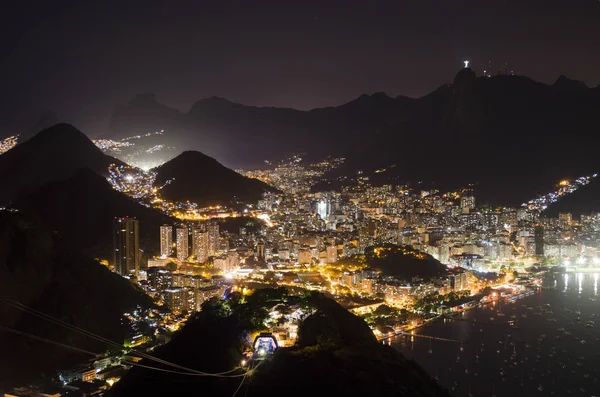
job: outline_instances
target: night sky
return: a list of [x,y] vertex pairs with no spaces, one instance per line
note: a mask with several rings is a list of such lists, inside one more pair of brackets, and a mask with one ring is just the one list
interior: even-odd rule
[[126,102],[137,93],[154,92],[162,103],[187,111],[195,100],[215,95],[245,104],[294,107],[300,109],[338,105],[365,93],[384,91],[391,95],[420,96],[451,80],[465,58],[480,75],[490,59],[494,64],[507,62],[516,73],[551,84],[561,73],[594,86],[600,83],[600,0],[493,0],[463,1],[459,0],[327,1],[320,2],[288,0],[266,2],[128,0],[76,1],[36,1],[20,0],[4,4],[0,17],[0,68],[1,76],[0,137],[15,133],[25,126],[33,124],[44,109],[56,112],[60,120],[71,122],[93,137],[105,130],[115,104]]

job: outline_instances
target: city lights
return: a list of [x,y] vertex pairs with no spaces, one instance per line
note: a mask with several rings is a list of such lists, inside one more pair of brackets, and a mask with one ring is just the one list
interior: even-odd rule
[[18,142],[18,135],[16,136],[10,136],[1,140],[0,141],[0,155],[6,152],[16,146]]

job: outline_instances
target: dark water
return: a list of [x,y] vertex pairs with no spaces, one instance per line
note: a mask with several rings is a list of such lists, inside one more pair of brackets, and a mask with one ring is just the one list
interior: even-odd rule
[[[542,290],[531,296],[512,303],[499,303],[465,313],[452,320],[440,320],[415,331],[416,334],[459,340],[468,340],[461,351],[459,343],[420,338],[399,336],[387,342],[409,357],[415,360],[434,376],[438,376],[440,385],[448,389],[453,396],[511,396],[600,396],[600,298],[598,294],[599,274],[569,274],[548,277],[544,284],[557,287],[553,290]],[[516,321],[516,328],[508,324],[510,320]],[[594,326],[588,326],[589,321],[595,322]]]

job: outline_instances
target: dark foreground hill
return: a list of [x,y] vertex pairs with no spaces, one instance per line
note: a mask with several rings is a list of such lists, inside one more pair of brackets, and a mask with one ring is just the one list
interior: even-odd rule
[[168,181],[172,181],[161,190],[162,197],[172,201],[188,201],[197,203],[203,206],[228,204],[234,202],[255,202],[261,198],[263,193],[274,189],[259,180],[248,178],[222,165],[215,159],[195,151],[187,151],[153,170],[157,172],[157,184],[161,185]]
[[[102,352],[107,348],[90,339],[57,325],[23,312],[8,304],[7,300],[16,301],[71,324],[115,341],[122,341],[126,332],[121,325],[121,314],[139,305],[143,307],[151,304],[146,295],[132,286],[130,282],[111,272],[106,267],[75,252],[73,246],[62,241],[60,236],[39,226],[21,214],[0,211],[0,325],[15,329],[51,340],[94,352]],[[0,335],[0,385],[7,387],[38,379],[44,375],[54,375],[57,369],[69,368],[90,357],[64,348],[3,331]]]
[[108,175],[108,166],[112,163],[120,164],[120,161],[104,154],[81,132],[69,124],[57,124],[40,132],[35,136],[0,156],[0,204],[7,204],[19,195],[28,193],[49,182],[67,179],[79,168],[88,168],[99,174]]
[[49,227],[59,232],[62,237],[83,252],[99,258],[110,259],[112,246],[112,222],[115,217],[136,217],[139,221],[140,247],[146,254],[155,254],[159,246],[159,226],[163,224],[171,224],[174,220],[158,211],[141,205],[124,194],[114,190],[104,178],[88,169],[80,169],[64,181],[52,182],[16,200],[13,206],[18,209],[39,220]]
[[334,395],[355,396],[447,396],[423,369],[392,348],[376,342],[372,332],[363,320],[353,315],[331,300],[315,296],[312,304],[316,311],[304,321],[299,330],[299,339],[295,347],[281,350],[258,371],[249,388],[251,396],[277,396],[287,385],[294,385],[294,394],[303,395],[330,396]]
[[[188,376],[135,367],[113,388],[111,396],[143,395],[148,396],[181,396],[193,394],[199,390],[210,396],[231,396],[237,391],[238,395],[253,396],[279,396],[283,394],[325,396],[416,396],[449,396],[415,363],[408,360],[390,347],[379,344],[364,321],[353,315],[333,301],[318,294],[310,294],[304,297],[288,296],[284,289],[257,291],[244,301],[234,294],[226,301],[207,303],[158,354],[162,358],[190,368],[213,373],[229,371],[229,377]],[[313,313],[300,324],[297,346],[279,349],[270,361],[264,361],[242,380],[244,370],[228,371],[239,365],[242,356],[240,352],[247,344],[248,333],[261,330],[269,309],[277,304],[298,305]]]

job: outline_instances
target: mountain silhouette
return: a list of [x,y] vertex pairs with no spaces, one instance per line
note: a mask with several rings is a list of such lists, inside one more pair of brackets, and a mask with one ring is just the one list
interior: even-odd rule
[[557,89],[564,92],[572,92],[579,93],[587,91],[588,89],[587,85],[583,82],[570,79],[562,74],[555,82],[552,86]]
[[79,168],[88,168],[99,174],[108,175],[108,166],[112,163],[122,164],[120,161],[104,154],[81,132],[69,124],[57,124],[40,132],[30,139],[20,144],[0,156],[0,182],[3,186],[0,190],[0,205],[4,205],[15,199],[18,195],[30,192],[49,182],[67,179]]
[[161,195],[165,198],[172,201],[188,201],[197,203],[204,206],[227,204],[239,201],[246,202],[259,200],[264,192],[275,189],[256,179],[248,178],[222,165],[215,159],[196,151],[187,151],[153,170],[158,173],[156,183],[160,185],[170,181],[161,191]]
[[[74,246],[49,229],[43,227],[25,215],[0,210],[0,324],[24,332],[40,336],[53,341],[100,353],[106,350],[107,346],[66,328],[41,319],[17,309],[10,302],[16,302],[111,340],[122,342],[126,331],[121,322],[122,314],[139,306],[148,307],[152,304],[149,298],[129,281],[110,271],[104,266],[78,253]],[[24,384],[54,373],[59,369],[70,368],[90,357],[55,345],[2,331],[0,335],[0,384],[5,387]]]
[[163,130],[170,145],[200,151],[221,160],[228,166],[233,167],[263,164],[263,160],[279,156],[301,152],[309,152],[317,155],[342,153],[353,136],[373,126],[373,122],[386,124],[386,120],[413,101],[409,98],[401,97],[393,99],[382,93],[365,95],[342,106],[304,111],[287,108],[244,106],[219,97],[204,98],[194,103],[188,112],[182,112],[158,103],[152,94],[139,95],[127,104],[117,106],[111,117],[108,138],[122,138],[154,131]]
[[171,224],[175,220],[154,209],[145,207],[124,194],[113,189],[105,178],[86,168],[77,170],[71,177],[63,181],[51,182],[17,199],[13,206],[56,231],[79,250],[99,258],[112,259],[112,222],[115,217],[136,217],[139,221],[140,249],[147,255],[158,254],[159,240],[159,227],[163,224]]
[[441,189],[476,184],[476,194],[483,201],[511,205],[516,205],[546,191],[565,175],[581,175],[596,172],[600,165],[594,152],[597,131],[600,126],[600,88],[591,88],[562,76],[552,85],[543,84],[523,76],[500,75],[492,77],[478,77],[472,68],[464,68],[457,73],[451,84],[447,84],[420,98],[390,97],[382,93],[362,96],[341,106],[303,111],[284,108],[246,106],[215,97],[197,101],[186,114],[151,101],[137,101],[118,107],[112,116],[109,135],[116,137],[135,131],[164,129],[166,138],[177,142],[178,147],[199,150],[219,159],[229,166],[242,167],[257,167],[265,160],[290,153],[307,153],[310,158],[330,155],[346,157],[345,165],[328,176],[331,181],[339,176],[353,176],[360,169],[368,176],[376,170],[396,165],[387,172],[371,176],[372,183],[400,183],[426,181]]

